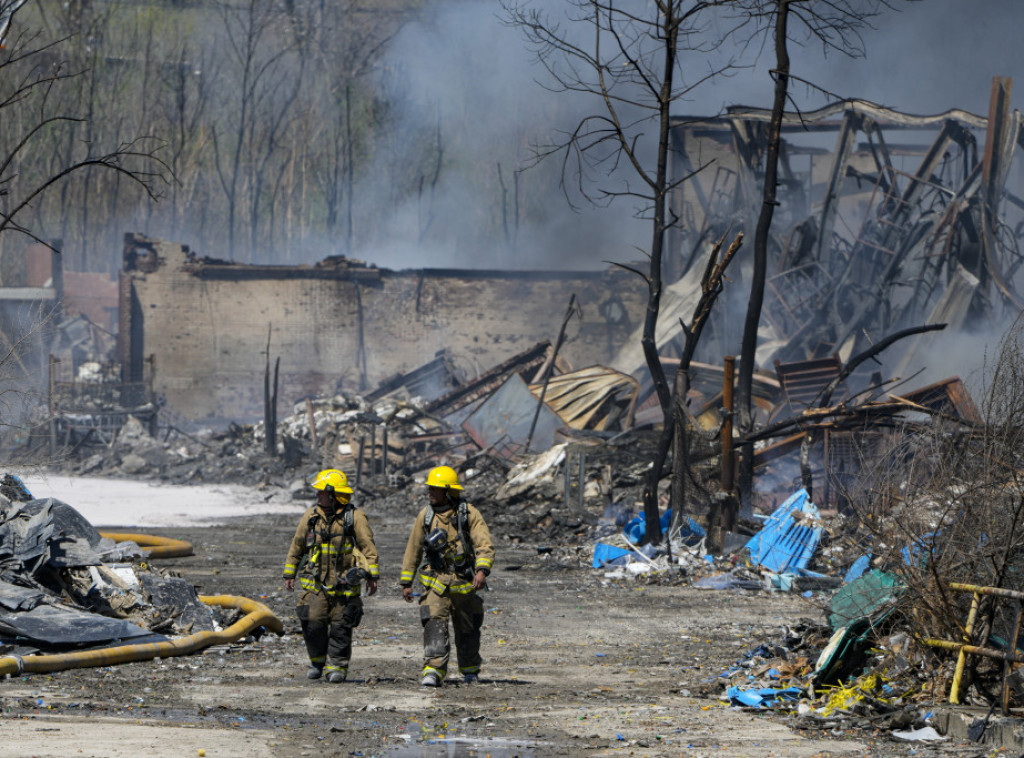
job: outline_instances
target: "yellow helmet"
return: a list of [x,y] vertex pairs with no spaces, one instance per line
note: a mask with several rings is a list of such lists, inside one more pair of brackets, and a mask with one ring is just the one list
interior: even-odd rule
[[336,495],[343,494],[352,494],[353,490],[349,487],[346,475],[341,471],[337,469],[327,469],[321,471],[312,478],[311,484],[314,489],[319,490],[324,490],[330,487]]
[[459,485],[457,473],[451,467],[445,466],[440,466],[432,469],[429,473],[426,482],[427,486],[444,488],[455,490],[463,490],[463,486]]

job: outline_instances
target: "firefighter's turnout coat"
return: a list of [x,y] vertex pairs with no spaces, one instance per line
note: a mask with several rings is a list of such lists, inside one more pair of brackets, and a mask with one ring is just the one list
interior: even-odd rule
[[364,512],[350,505],[339,507],[334,516],[329,518],[317,504],[305,512],[298,525],[287,556],[283,575],[285,579],[298,577],[301,588],[314,594],[322,591],[329,596],[354,597],[360,595],[360,584],[346,585],[340,583],[343,573],[352,567],[361,566],[375,579],[379,578],[378,555],[371,528]]
[[[400,585],[411,586],[417,573],[425,590],[442,595],[447,591],[452,595],[473,593],[472,580],[474,572],[482,569],[486,576],[492,569],[495,552],[489,529],[478,509],[467,503],[459,503],[447,511],[437,513],[428,505],[418,514],[409,538],[403,560],[400,578]],[[447,544],[441,555],[432,561],[424,556],[424,538],[436,528],[446,532]],[[462,540],[459,535],[460,510],[463,523]]]

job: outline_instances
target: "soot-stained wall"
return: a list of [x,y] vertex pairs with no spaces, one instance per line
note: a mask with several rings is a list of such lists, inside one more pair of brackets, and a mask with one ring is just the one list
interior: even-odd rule
[[414,369],[432,359],[439,350],[448,349],[460,371],[469,379],[541,341],[555,341],[572,295],[576,295],[581,316],[570,319],[561,353],[576,369],[608,361],[643,318],[648,289],[637,275],[614,268],[606,272],[519,272],[428,270],[389,271],[338,258],[307,267],[246,266],[195,258],[183,245],[128,234],[120,288],[120,353],[127,380],[148,356],[155,358],[155,390],[165,397],[172,412],[191,420],[254,420],[262,417],[268,337],[270,361],[280,358],[279,407],[284,414],[302,397],[372,388],[388,377]]

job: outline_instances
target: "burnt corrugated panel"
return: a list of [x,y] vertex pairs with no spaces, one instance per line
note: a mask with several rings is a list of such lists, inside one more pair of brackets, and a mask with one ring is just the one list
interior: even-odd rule
[[627,428],[632,425],[632,415],[639,389],[639,382],[630,376],[602,366],[593,366],[550,379],[546,384],[529,385],[534,397],[540,398],[565,421],[569,428],[603,430],[615,428]]
[[554,443],[555,432],[565,424],[556,413],[532,395],[527,385],[517,374],[512,374],[499,389],[482,402],[465,421],[462,426],[480,448],[490,450],[497,455],[509,458],[519,453],[538,452],[549,449]]
[[514,373],[532,375],[544,362],[547,350],[551,345],[549,341],[543,341],[491,369],[476,379],[471,381],[434,401],[427,406],[426,412],[434,416],[445,417],[490,394],[496,390]]
[[950,378],[898,396],[914,403],[931,409],[937,412],[953,415],[971,423],[981,423],[982,419],[968,391],[958,376]]
[[[776,371],[785,396],[792,409],[797,410],[809,407],[825,387],[838,376],[842,368],[842,364],[837,354],[829,357],[789,363],[775,362]],[[841,382],[833,393],[833,401],[842,397],[846,394],[845,385]]]

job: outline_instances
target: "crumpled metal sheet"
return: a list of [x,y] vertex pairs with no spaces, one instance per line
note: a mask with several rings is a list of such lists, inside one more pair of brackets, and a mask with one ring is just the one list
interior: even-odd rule
[[573,372],[553,377],[545,384],[534,384],[528,387],[534,396],[543,400],[569,427],[582,430],[591,429],[600,431],[632,427],[633,414],[640,388],[639,382],[631,376],[602,366],[593,366]]
[[[482,449],[491,449],[496,455],[510,457],[516,454],[548,450],[554,445],[556,431],[564,425],[562,419],[546,405],[539,402],[531,393],[525,381],[518,374],[513,374],[463,422],[462,427]],[[533,437],[529,436],[533,426]]]

